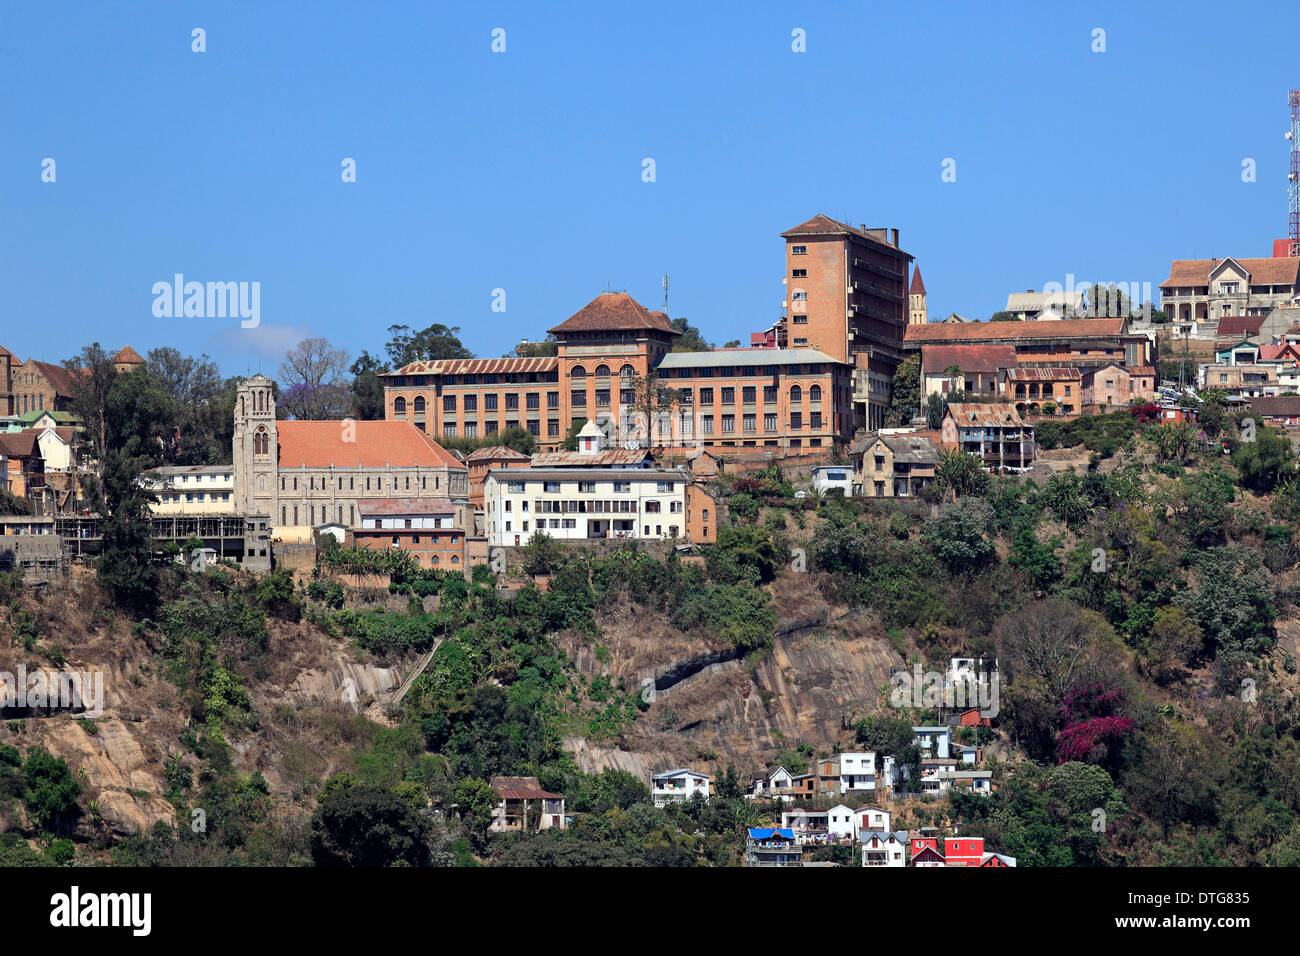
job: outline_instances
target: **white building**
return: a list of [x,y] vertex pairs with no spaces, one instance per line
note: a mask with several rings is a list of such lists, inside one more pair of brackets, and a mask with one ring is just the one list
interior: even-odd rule
[[484,484],[485,528],[489,546],[525,546],[534,532],[542,531],[555,539],[573,540],[608,538],[649,539],[686,538],[685,502],[688,476],[676,471],[621,469],[532,468],[490,470]]
[[839,754],[839,792],[843,795],[862,792],[874,791],[876,787],[875,764],[876,756],[874,752],[846,752]]
[[669,803],[682,803],[699,794],[707,803],[710,797],[710,776],[686,769],[677,769],[652,776],[652,796],[655,807],[661,807]]
[[891,831],[892,816],[890,812],[876,807],[861,807],[854,811],[856,829],[860,831],[864,830],[873,831]]
[[864,831],[859,834],[862,857],[862,866],[906,867],[907,835],[903,833],[895,833],[887,831]]
[[824,495],[833,489],[839,489],[846,498],[853,495],[853,465],[827,465],[813,467],[811,474],[811,483],[814,490]]
[[915,738],[915,742],[921,752],[923,758],[927,757],[948,758],[951,741],[952,728],[947,726],[921,726],[912,728]]
[[784,768],[779,766],[767,774],[755,775],[751,780],[745,796],[749,799],[772,799],[784,801],[793,801],[793,776]]
[[854,810],[845,805],[838,805],[827,809],[790,809],[782,812],[782,828],[790,830],[798,844],[832,841],[852,840],[858,828],[856,824],[858,817]]
[[151,505],[152,513],[162,515],[237,514],[234,500],[235,480],[233,464],[208,466],[165,466],[154,469],[142,476],[141,482],[156,492],[157,500]]

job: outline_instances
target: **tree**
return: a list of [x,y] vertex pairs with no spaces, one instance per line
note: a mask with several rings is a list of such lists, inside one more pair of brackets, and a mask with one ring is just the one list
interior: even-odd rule
[[561,446],[564,451],[575,452],[579,450],[578,436],[586,423],[583,421],[574,421],[570,426],[563,441]]
[[161,454],[163,462],[178,464],[207,464],[229,457],[233,427],[233,410],[237,388],[235,379],[223,380],[214,362],[205,354],[197,358],[185,355],[173,348],[163,347],[149,351],[144,370],[167,399],[168,407],[165,413],[164,444]]
[[79,354],[63,363],[69,373],[72,410],[81,420],[92,447],[96,473],[101,474],[108,445],[107,406],[109,393],[118,374],[111,359],[98,342],[83,348]]
[[703,337],[699,329],[690,325],[686,317],[679,317],[671,320],[672,325],[681,333],[673,344],[671,351],[676,352],[697,352],[708,351],[710,347],[709,343]]
[[277,412],[299,420],[324,420],[344,417],[351,405],[351,388],[346,377],[349,369],[348,354],[343,350],[333,348],[329,340],[322,337],[310,337],[303,340],[287,353],[278,373],[278,377],[282,390],[277,399]]
[[978,458],[959,449],[953,449],[940,452],[940,460],[935,469],[935,485],[947,499],[954,500],[958,497],[976,493],[988,484],[988,476]]
[[522,358],[543,357],[552,357],[558,355],[558,340],[554,334],[549,333],[543,341],[537,342],[522,342],[516,345],[513,351],[514,357]]
[[948,407],[948,401],[939,393],[930,393],[926,403],[926,419],[928,428],[936,431],[942,428],[942,423]]
[[494,810],[498,802],[496,793],[487,782],[480,779],[466,779],[461,782],[456,791],[456,803],[462,822],[473,843],[479,847],[485,845]]
[[1181,463],[1186,459],[1195,443],[1197,435],[1196,429],[1186,421],[1165,422],[1151,429],[1148,433],[1163,460],[1170,460]]
[[1269,493],[1280,483],[1295,475],[1296,468],[1291,452],[1290,440],[1280,432],[1271,428],[1261,426],[1255,429],[1254,441],[1243,441],[1232,454],[1232,461],[1240,475],[1240,483],[1245,487],[1258,493]]
[[943,507],[939,514],[925,523],[922,537],[951,573],[957,574],[977,570],[992,558],[995,549],[988,535],[992,524],[992,510],[986,501],[976,498],[966,498]]
[[317,865],[325,867],[385,867],[400,864],[415,866],[427,865],[429,861],[428,824],[408,803],[396,794],[378,787],[352,785],[325,789],[311,820],[311,853]]
[[628,411],[624,411],[623,433],[627,437],[644,436],[644,447],[649,448],[669,446],[671,442],[671,415],[679,400],[678,392],[674,388],[662,384],[655,369],[651,369],[646,376],[634,375],[628,382],[633,398],[630,408],[633,420],[627,421]]
[[893,425],[906,425],[920,408],[920,356],[914,355],[903,361],[897,368],[893,380],[891,405],[886,419]]
[[367,351],[363,350],[361,354],[352,364],[349,371],[352,376],[352,402],[351,415],[360,420],[383,420],[385,415],[384,383],[381,376],[389,371],[389,367]]
[[23,802],[28,812],[43,829],[48,827],[73,811],[81,794],[81,786],[74,778],[68,765],[62,758],[54,756],[40,748],[34,748],[28,752],[23,768],[24,783]]
[[437,322],[414,334],[407,325],[392,325],[387,329],[391,337],[385,348],[393,369],[399,369],[413,362],[473,358],[473,354],[459,340],[460,327],[448,327]]
[[1021,321],[1020,315],[1016,313],[1007,311],[1000,311],[993,313],[989,320],[991,322],[1014,321]]

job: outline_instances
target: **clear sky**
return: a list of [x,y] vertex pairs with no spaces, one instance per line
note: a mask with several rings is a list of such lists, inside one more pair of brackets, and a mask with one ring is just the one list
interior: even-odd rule
[[[562,321],[606,287],[627,291],[649,307],[662,306],[661,275],[671,274],[670,314],[687,316],[717,343],[770,326],[782,301],[783,231],[820,212],[855,223],[896,228],[926,279],[931,317],[957,312],[986,319],[1012,292],[1075,280],[1160,283],[1174,257],[1266,256],[1287,227],[1287,89],[1300,86],[1295,2],[1007,4],[937,3],[514,3],[24,3],[0,3],[0,343],[24,357],[61,361],[89,341],[210,353],[228,374],[277,369],[285,348],[306,334],[323,335],[351,352],[382,350],[390,323],[458,325],[474,353],[492,357]],[[260,282],[260,326],[246,330],[236,318],[155,318],[153,285],[178,273],[190,280]],[[356,160],[356,183],[341,181],[343,159]],[[206,53],[192,52],[194,27],[206,30]],[[493,29],[505,30],[505,53],[491,52]],[[492,311],[493,289],[505,289],[505,313]],[[1242,182],[1244,159],[1256,161],[1256,182]],[[945,159],[955,160],[956,182],[941,181]],[[42,182],[44,159],[54,159],[55,182]],[[654,159],[655,182],[643,182],[643,159]],[[806,52],[793,52],[793,30],[804,30]]]

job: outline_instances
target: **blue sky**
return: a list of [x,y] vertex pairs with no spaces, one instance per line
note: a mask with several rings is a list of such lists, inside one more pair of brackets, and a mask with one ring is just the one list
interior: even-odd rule
[[[477,355],[501,355],[522,337],[536,339],[608,286],[659,307],[661,275],[671,274],[670,307],[719,343],[771,325],[781,304],[784,230],[820,211],[854,223],[899,228],[929,287],[931,315],[989,316],[1012,292],[1075,280],[1160,283],[1173,257],[1266,256],[1287,228],[1287,89],[1300,86],[1294,51],[1295,4],[1143,4],[1003,5],[991,14],[970,3],[809,4],[56,3],[0,5],[0,343],[22,356],[61,361],[89,341],[210,353],[228,374],[277,369],[285,348],[310,333],[350,350],[380,352],[390,323],[459,325]],[[188,280],[261,282],[261,326],[244,330],[237,319],[154,317],[152,285],[181,272]],[[357,183],[340,181],[343,158],[356,159]],[[506,53],[490,51],[492,29],[506,30]],[[207,52],[191,52],[193,28],[205,29]],[[807,52],[791,51],[793,29],[805,30]],[[56,182],[41,182],[44,158],[55,159]],[[1244,158],[1255,159],[1257,182],[1242,182]],[[956,182],[940,181],[946,158],[956,160]],[[506,290],[506,312],[491,311],[495,288]],[[1092,52],[1094,29],[1105,29],[1105,53]],[[645,157],[654,158],[656,181],[641,181]]]

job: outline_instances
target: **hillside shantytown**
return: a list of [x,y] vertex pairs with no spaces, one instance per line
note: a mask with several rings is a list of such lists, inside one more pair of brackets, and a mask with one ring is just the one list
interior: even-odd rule
[[222,378],[210,360],[151,343],[88,345],[60,365],[0,352],[0,627],[34,680],[54,688],[65,670],[102,672],[106,698],[96,712],[0,682],[0,853],[6,863],[421,865],[690,865],[991,868],[1172,862],[1300,863],[1300,754],[1295,750],[1300,492],[1294,444],[1300,417],[1300,256],[1284,242],[1267,257],[1173,258],[1157,302],[1133,300],[1119,287],[1007,292],[1007,308],[984,320],[929,315],[925,281],[898,228],[851,225],[820,213],[780,233],[785,293],[774,314],[714,346],[690,322],[608,288],[500,357],[472,357],[451,325],[392,326],[356,361],[321,338],[300,341],[278,372]]

